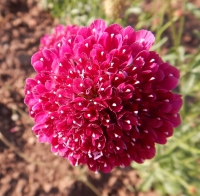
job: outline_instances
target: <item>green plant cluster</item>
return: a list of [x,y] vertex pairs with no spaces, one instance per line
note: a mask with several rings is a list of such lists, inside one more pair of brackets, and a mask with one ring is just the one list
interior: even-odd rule
[[103,18],[104,16],[101,5],[101,0],[89,0],[91,1],[85,0],[42,0],[41,3],[42,7],[50,11],[53,17],[54,17],[59,19],[61,23],[66,24],[87,25],[91,23],[95,18]]
[[[192,3],[188,0],[180,0],[178,5],[176,0],[161,1],[159,0],[153,0],[149,3],[144,0],[132,0],[128,9],[126,9],[122,18],[111,19],[106,16],[102,7],[102,0],[43,0],[46,4],[46,8],[50,10],[53,16],[59,18],[62,23],[71,23],[79,25],[87,25],[95,18],[102,18],[110,23],[117,22],[126,25],[131,16],[137,18],[138,22],[134,28],[139,29],[144,28],[149,29],[155,33],[156,37],[156,42],[152,49],[157,51],[162,57],[166,61],[179,68],[181,72],[181,76],[179,85],[174,91],[183,96],[183,106],[181,111],[182,125],[175,130],[173,136],[169,139],[167,144],[163,146],[157,146],[157,153],[155,158],[140,165],[133,162],[132,167],[137,169],[142,180],[138,190],[147,191],[152,188],[163,196],[167,194],[177,196],[200,195],[200,44],[198,48],[194,48],[192,52],[188,51],[183,42],[184,29],[187,15],[192,15],[195,19],[200,19],[200,10]],[[194,37],[200,43],[200,32],[196,29],[191,29]]]
[[[177,12],[172,8],[173,2],[174,1],[170,0],[163,4],[159,11],[155,12],[152,10],[146,13],[141,11],[139,15],[139,21],[136,26],[138,29],[144,27],[149,28],[156,33],[156,43],[153,49],[154,49],[161,54],[164,60],[169,62],[180,69],[181,75],[179,86],[175,91],[177,93],[182,94],[183,102],[183,106],[181,111],[182,125],[176,128],[172,137],[168,139],[168,143],[164,146],[157,145],[157,153],[155,158],[140,165],[132,162],[132,167],[138,170],[143,181],[139,188],[140,190],[147,191],[151,188],[163,195],[185,196],[188,195],[200,195],[200,115],[200,48],[194,48],[195,52],[188,52],[186,47],[183,44],[184,25],[186,20],[186,15],[192,15],[198,19],[200,12],[194,4],[185,0],[182,3]],[[162,54],[162,49],[167,47],[167,54],[163,55]],[[167,44],[170,41],[168,36],[166,36],[166,32],[170,33],[171,44]],[[195,38],[200,44],[200,38],[197,33]],[[194,29],[191,29],[191,35],[198,31]],[[145,21],[149,21],[146,24]]]

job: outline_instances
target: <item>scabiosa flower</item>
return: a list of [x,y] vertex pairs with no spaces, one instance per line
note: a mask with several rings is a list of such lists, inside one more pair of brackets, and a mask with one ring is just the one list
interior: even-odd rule
[[130,27],[123,28],[117,24],[113,24],[109,26],[102,20],[96,20],[88,27],[83,27],[79,29],[77,33],[63,38],[52,48],[39,51],[32,56],[31,62],[37,74],[34,79],[27,79],[25,89],[25,103],[29,108],[30,116],[34,118],[35,123],[33,130],[40,142],[46,142],[50,143],[52,152],[69,159],[72,165],[87,164],[90,170],[95,172],[99,170],[105,172],[109,172],[116,166],[129,166],[131,161],[142,163],[146,159],[152,159],[155,155],[155,143],[161,144],[165,144],[167,140],[165,140],[173,134],[173,129],[180,124],[180,117],[178,113],[182,104],[181,96],[170,92],[177,86],[179,75],[179,71],[168,63],[162,61],[158,54],[149,50],[154,42],[154,37],[152,33],[145,30],[135,31]]
[[49,35],[49,34],[44,35],[40,40],[41,45],[39,49],[40,50],[44,49],[45,48],[50,48],[54,47],[54,45],[64,37],[65,38],[71,35],[77,34],[77,32],[79,28],[78,26],[74,25],[68,25],[65,27],[62,25],[58,25],[58,26],[54,28],[52,34]]

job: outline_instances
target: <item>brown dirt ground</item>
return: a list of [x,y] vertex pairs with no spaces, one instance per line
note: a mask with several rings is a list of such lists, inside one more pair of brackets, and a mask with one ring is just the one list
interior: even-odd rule
[[[67,160],[58,157],[51,153],[49,145],[39,143],[31,130],[33,123],[32,119],[27,114],[27,107],[23,104],[24,94],[24,86],[26,77],[33,77],[35,73],[30,63],[30,59],[33,53],[36,52],[39,45],[39,39],[54,26],[58,24],[48,13],[40,9],[33,0],[0,0],[0,93],[0,131],[8,141],[26,155],[25,159],[19,156],[13,149],[9,148],[0,140],[0,196],[69,196],[96,196],[86,184],[79,180],[77,180],[80,176],[80,172],[78,168],[71,166]],[[156,196],[157,194],[153,191],[146,193],[136,192],[135,188],[141,181],[136,171],[129,167],[127,168],[115,168],[111,173],[107,174],[100,173],[94,174],[86,170],[85,175],[86,179],[96,187],[102,196]],[[191,39],[190,34],[185,43],[191,47]]]

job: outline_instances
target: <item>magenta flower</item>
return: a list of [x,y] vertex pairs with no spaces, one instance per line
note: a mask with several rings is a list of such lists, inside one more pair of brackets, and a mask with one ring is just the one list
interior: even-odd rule
[[181,96],[170,92],[178,85],[179,72],[176,68],[163,61],[155,52],[149,50],[154,42],[154,37],[152,33],[145,30],[135,31],[130,27],[122,28],[119,24],[114,24],[107,27],[103,20],[96,20],[88,27],[79,28],[77,34],[60,36],[59,40],[53,48],[43,49],[33,55],[31,62],[37,74],[34,79],[27,79],[25,90],[25,104],[29,106],[30,116],[34,118],[35,122],[33,129],[40,142],[46,142],[50,143],[52,152],[69,159],[72,165],[87,164],[90,170],[95,172],[99,170],[105,172],[109,172],[116,166],[129,166],[132,160],[138,163],[143,163],[145,159],[152,159],[155,155],[155,143],[161,144],[165,144],[167,140],[165,140],[173,134],[173,129],[180,124],[180,117],[178,113],[182,105]]
[[63,37],[66,38],[71,35],[76,35],[79,28],[78,26],[74,25],[69,25],[65,27],[62,25],[58,25],[57,27],[53,29],[53,33],[50,35],[47,34],[41,38],[40,43],[41,41],[41,45],[39,49],[40,50],[41,50],[45,48],[49,49],[50,48],[54,47],[54,46],[57,42],[62,40]]

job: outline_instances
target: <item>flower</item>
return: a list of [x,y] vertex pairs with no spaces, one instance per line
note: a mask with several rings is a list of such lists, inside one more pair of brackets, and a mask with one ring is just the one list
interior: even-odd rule
[[53,29],[53,33],[50,35],[47,34],[40,39],[41,46],[40,46],[39,50],[41,50],[45,48],[50,48],[54,47],[54,45],[64,37],[65,38],[69,37],[68,36],[76,34],[79,28],[78,26],[74,25],[68,25],[65,27],[62,25],[58,25],[57,27]]
[[65,36],[59,40],[53,48],[46,48],[39,51],[32,56],[31,62],[37,74],[34,79],[27,78],[25,89],[25,104],[29,107],[30,115],[34,119],[35,123],[33,130],[40,142],[47,142],[51,144],[51,151],[65,158],[69,159],[72,165],[87,164],[90,170],[96,172],[100,170],[104,172],[109,172],[116,166],[129,166],[132,160],[138,163],[143,163],[145,159],[152,159],[155,155],[155,143],[164,144],[167,142],[167,138],[173,134],[173,129],[180,124],[180,117],[178,113],[182,105],[182,100],[180,95],[170,92],[178,85],[179,72],[176,68],[163,61],[155,52],[149,50],[153,44],[155,39],[153,34],[149,31],[143,30],[136,31],[130,26],[123,28],[119,24],[106,25],[105,21],[101,20],[96,20],[88,27],[80,27],[76,34]]

